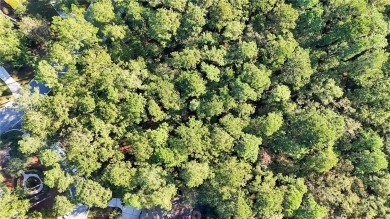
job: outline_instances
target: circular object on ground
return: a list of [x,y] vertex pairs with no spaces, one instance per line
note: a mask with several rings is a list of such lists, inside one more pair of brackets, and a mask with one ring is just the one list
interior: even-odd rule
[[201,213],[198,211],[193,211],[192,214],[192,218],[195,219],[200,219],[201,217]]
[[[36,174],[29,174],[23,173],[23,179],[22,184],[25,190],[27,190],[27,194],[29,195],[33,195],[37,194],[41,192],[43,188],[43,183],[39,176]],[[30,185],[28,187],[28,183],[30,183],[30,182],[34,182]],[[36,184],[35,186],[32,186],[32,184]]]

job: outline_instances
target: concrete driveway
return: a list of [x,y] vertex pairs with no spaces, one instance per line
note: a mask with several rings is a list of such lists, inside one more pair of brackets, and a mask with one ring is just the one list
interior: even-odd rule
[[[7,103],[4,107],[0,108],[0,134],[8,131],[14,129],[21,129],[22,120],[23,112],[18,112],[14,106],[14,101],[12,100]],[[19,96],[22,88],[20,84],[16,82],[2,66],[0,66],[0,79],[4,81],[10,89],[15,97]],[[43,84],[37,82],[33,79],[29,84],[31,88],[31,92],[34,92],[35,88],[39,88],[39,93],[44,95],[50,92],[49,88]]]
[[89,213],[89,209],[86,205],[78,204],[75,209],[70,213],[64,216],[62,216],[62,219],[87,219]]

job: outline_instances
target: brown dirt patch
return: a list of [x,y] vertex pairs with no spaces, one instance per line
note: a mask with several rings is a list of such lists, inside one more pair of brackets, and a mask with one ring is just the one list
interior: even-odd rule
[[39,169],[44,170],[44,166],[40,163],[38,156],[34,155],[31,158],[30,156],[30,160],[29,167],[35,169]]
[[5,185],[12,190],[15,188],[15,179],[13,178],[8,174],[3,171],[1,171],[1,173],[3,177],[3,184]]

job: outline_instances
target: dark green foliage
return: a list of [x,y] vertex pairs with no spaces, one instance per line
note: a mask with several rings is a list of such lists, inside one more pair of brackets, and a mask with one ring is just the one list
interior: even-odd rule
[[[56,187],[62,192],[74,183],[76,190],[75,199],[90,206],[105,207],[112,193],[122,199],[124,204],[140,208],[172,208],[172,200],[180,195],[193,205],[204,204],[206,218],[297,218],[301,219],[342,218],[388,218],[390,214],[388,198],[390,193],[388,165],[390,121],[389,24],[389,1],[283,0],[254,1],[244,0],[129,0],[117,1],[101,0],[93,2],[86,13],[75,5],[69,9],[73,14],[66,19],[54,17],[46,45],[48,52],[36,61],[36,78],[53,90],[47,97],[25,94],[17,101],[24,113],[23,128],[27,134],[19,143],[18,151],[27,156],[37,154],[46,168],[44,182],[50,187]],[[0,45],[1,63],[21,56],[24,50],[20,33],[5,19],[0,20],[4,28],[0,30]],[[66,155],[62,162],[78,171],[71,175],[60,167],[58,155],[46,146],[58,142],[62,144]],[[8,171],[17,176],[26,166],[26,159],[13,157],[8,165]],[[63,212],[71,204],[62,197],[57,200],[56,211]],[[58,70],[68,72],[58,77]]]

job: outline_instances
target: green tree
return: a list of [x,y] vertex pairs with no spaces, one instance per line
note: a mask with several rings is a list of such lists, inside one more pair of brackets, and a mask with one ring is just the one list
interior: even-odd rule
[[75,196],[77,200],[91,207],[96,206],[96,207],[105,208],[112,195],[111,191],[103,187],[98,183],[91,180],[81,179],[77,179],[79,180],[76,180],[75,188],[76,188],[75,192]]
[[23,159],[15,157],[15,158],[10,159],[7,164],[6,169],[6,170],[12,177],[16,178],[21,176],[23,172],[27,169],[29,162],[28,160]]
[[259,152],[259,146],[262,142],[262,139],[253,135],[248,134],[244,134],[239,141],[238,145],[236,147],[237,152],[239,156],[253,163],[254,162],[257,160]]
[[305,219],[309,218],[318,219],[322,219],[327,217],[327,213],[328,209],[318,204],[315,200],[313,196],[314,195],[309,194],[307,195],[306,195],[303,202],[301,206],[296,212],[293,217],[293,218],[300,219]]
[[45,178],[44,177],[44,182],[47,186],[51,188],[55,188],[55,187],[59,190],[57,191],[63,192],[73,183],[74,179],[72,176],[62,170],[59,164],[55,164],[53,168],[44,172]]
[[50,167],[48,166],[52,166],[57,163],[61,160],[61,155],[56,151],[52,149],[46,149],[41,152],[39,158],[40,162],[45,166]]
[[177,78],[179,84],[178,85],[184,97],[198,97],[205,93],[206,91],[205,81],[202,78],[198,72],[184,72],[179,76],[178,80]]
[[29,211],[30,204],[28,199],[21,199],[21,198],[16,191],[12,191],[8,188],[4,186],[0,188],[1,195],[0,200],[0,206],[2,210],[0,212],[0,217],[3,218],[12,218],[14,217],[19,218],[23,218],[26,216],[28,209]]
[[199,50],[193,49],[184,49],[183,51],[179,52],[175,52],[171,53],[172,57],[172,61],[171,62],[173,67],[177,68],[190,69],[194,69],[199,62],[201,58],[201,55]]
[[290,98],[291,93],[289,88],[287,87],[289,86],[282,85],[278,85],[277,87],[273,89],[272,93],[269,98],[271,103],[274,102],[281,102],[289,100]]
[[115,17],[114,9],[111,1],[107,0],[99,0],[101,1],[94,2],[94,3],[90,5],[89,12],[89,17],[94,21],[98,23],[107,23],[114,19]]
[[181,176],[185,182],[185,183],[189,188],[194,187],[196,187],[202,184],[204,180],[208,178],[210,170],[208,169],[210,169],[207,163],[203,163],[191,162],[192,163],[187,163],[183,169]]
[[358,159],[357,164],[357,172],[365,174],[366,173],[375,173],[381,171],[379,170],[387,169],[388,165],[388,160],[387,162],[386,155],[381,151],[377,151],[371,152],[367,150],[365,150],[358,154],[356,159]]
[[251,132],[259,136],[265,135],[266,136],[270,136],[276,132],[282,127],[283,123],[283,117],[281,113],[278,113],[272,112],[267,114],[267,116],[264,116],[253,119],[251,121],[249,128]]
[[17,60],[22,61],[23,59],[23,55],[26,51],[25,44],[24,46],[22,34],[15,29],[13,27],[13,23],[4,16],[0,16],[0,37],[1,41],[0,52],[0,65],[4,65],[7,62],[13,62],[17,63]]
[[287,61],[283,69],[283,74],[281,78],[282,81],[292,86],[295,91],[308,83],[310,79],[310,77],[314,72],[312,68],[311,67],[310,59],[308,50],[305,50],[299,47],[297,47],[291,55]]
[[108,184],[119,187],[129,189],[127,188],[132,188],[136,185],[134,177],[136,172],[136,169],[132,168],[131,163],[127,162],[116,162],[118,163],[111,164],[106,168],[102,178]]
[[70,202],[66,196],[65,196],[60,195],[55,197],[55,202],[53,208],[53,209],[57,216],[62,216],[72,211],[75,206],[74,204]]
[[328,147],[327,149],[320,151],[312,156],[307,157],[306,161],[304,161],[308,164],[308,168],[320,173],[325,172],[327,172],[332,168],[337,165],[338,161],[338,157],[337,155],[332,148],[333,147]]
[[161,43],[163,47],[164,46],[171,40],[173,36],[175,36],[180,25],[180,23],[181,15],[173,10],[169,9],[160,8],[155,12],[150,15],[149,20],[150,29],[149,32],[149,36],[154,39]]
[[206,24],[205,13],[198,5],[191,3],[193,2],[188,2],[187,6],[187,10],[185,12],[181,21],[181,24],[178,30],[178,36],[182,39],[184,39],[188,37],[192,37],[196,36],[202,31],[202,27]]
[[77,15],[64,20],[59,17],[54,17],[51,27],[52,31],[56,35],[56,39],[68,50],[74,49],[77,50],[81,49],[82,47],[86,47],[90,46],[98,41],[97,34],[98,29],[88,22],[81,16]]

